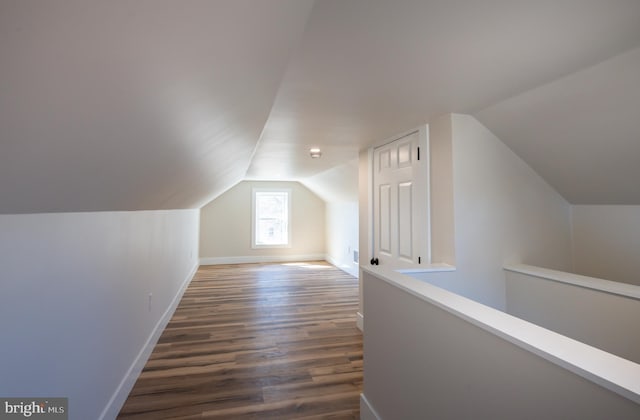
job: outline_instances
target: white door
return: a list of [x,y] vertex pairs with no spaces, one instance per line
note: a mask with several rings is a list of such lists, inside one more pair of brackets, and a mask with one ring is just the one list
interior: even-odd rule
[[428,232],[429,221],[428,206],[428,186],[427,182],[428,158],[425,146],[421,148],[420,135],[426,136],[426,132],[416,131],[373,150],[373,251],[372,264],[386,265],[393,269],[404,268],[415,268],[421,264],[429,263]]

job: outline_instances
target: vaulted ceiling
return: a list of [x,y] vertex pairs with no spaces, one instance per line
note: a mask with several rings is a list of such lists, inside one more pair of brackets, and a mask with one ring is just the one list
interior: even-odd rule
[[312,2],[301,0],[254,1],[250,0],[179,0],[1,0],[0,9],[0,213],[194,208],[243,179],[289,60],[302,35]]
[[[0,15],[0,213],[194,208],[202,205],[243,179],[334,179],[355,172],[353,161],[360,149],[448,112],[472,113],[572,203],[640,204],[640,65],[640,3],[636,0],[489,0],[480,2],[464,0],[109,0],[90,2],[83,0],[1,0]],[[323,159],[311,160],[307,150],[314,145],[323,148]],[[354,182],[332,182],[336,189]]]

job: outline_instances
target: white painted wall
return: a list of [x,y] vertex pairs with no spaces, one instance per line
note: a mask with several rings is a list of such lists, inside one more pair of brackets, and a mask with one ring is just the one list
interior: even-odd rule
[[640,364],[640,336],[634,333],[637,329],[637,321],[640,317],[640,286],[617,283],[595,278],[526,266],[506,269],[507,313],[632,361]]
[[431,179],[430,184],[431,238],[431,252],[432,262],[455,265],[455,237],[453,167],[452,120],[451,115],[445,115],[436,119],[429,124],[429,149]]
[[573,237],[574,271],[579,274],[615,281],[640,285],[640,229],[640,206],[606,205],[574,205],[572,209]]
[[327,203],[326,208],[326,218],[327,240],[326,256],[328,261],[337,267],[356,277],[358,276],[358,262],[354,261],[354,251],[358,250],[358,201],[340,202]]
[[[439,143],[444,156],[451,159],[453,167],[449,169],[442,162],[432,167],[432,182],[436,191],[441,186],[437,184],[452,185],[453,191],[456,272],[447,273],[416,274],[417,277],[498,309],[505,309],[505,277],[502,268],[507,263],[523,263],[568,271],[571,267],[571,240],[570,205],[538,175],[487,129],[474,118],[467,115],[452,114],[435,120],[430,124],[431,142]],[[446,138],[437,138],[451,132],[452,156],[447,157]],[[440,240],[444,245],[442,255],[448,256],[446,241]],[[438,126],[451,124],[451,128],[445,127]],[[439,194],[446,199],[446,193]],[[439,159],[438,154],[431,159]]]
[[[154,330],[163,328],[162,321],[168,319],[165,313],[197,267],[199,211],[195,210],[39,214],[27,215],[0,215],[0,330],[2,334],[0,353],[0,395],[20,397],[36,396],[69,397],[70,420],[97,419],[105,409],[105,418],[114,418],[132,383],[127,373],[134,374],[144,363],[145,343],[154,337]],[[150,311],[148,297],[153,294]]]
[[[359,219],[359,258],[361,266],[369,264],[373,250],[372,237],[370,236],[373,223],[373,218],[371,212],[373,200],[371,193],[371,159],[373,159],[373,151],[371,149],[360,151],[358,159],[358,195],[359,209],[358,213]],[[359,308],[360,328],[363,329],[364,304],[363,303],[363,271],[360,267],[359,272]]]
[[375,267],[364,271],[364,300],[366,319],[364,334],[364,381],[362,402],[364,418],[382,420],[457,419],[637,419],[640,408],[640,365],[623,359],[425,283],[382,268]]
[[[301,184],[296,182],[243,181],[238,184],[211,202],[201,209],[200,242],[200,251],[201,263],[206,264],[315,259],[325,259],[325,202]],[[268,248],[252,249],[251,239],[252,187],[267,188],[292,188],[292,246],[288,248]]]
[[358,263],[354,261],[353,252],[359,248],[358,225],[359,221],[358,214],[358,161],[356,159],[338,166],[302,181],[302,183],[324,200],[326,205],[326,259],[335,266],[354,276],[358,277]]

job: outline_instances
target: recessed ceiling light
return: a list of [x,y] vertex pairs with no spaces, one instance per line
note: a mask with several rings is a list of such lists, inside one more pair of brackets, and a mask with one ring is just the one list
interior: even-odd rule
[[318,148],[311,148],[309,151],[311,157],[314,158],[320,158],[322,154],[321,150]]

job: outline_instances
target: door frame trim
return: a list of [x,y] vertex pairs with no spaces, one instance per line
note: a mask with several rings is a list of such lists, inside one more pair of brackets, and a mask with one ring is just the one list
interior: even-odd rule
[[[367,213],[368,221],[367,225],[368,231],[368,259],[373,256],[375,247],[374,242],[376,239],[374,235],[374,210],[373,205],[374,183],[374,150],[414,133],[418,132],[418,144],[421,149],[420,160],[426,161],[426,171],[422,174],[424,178],[422,181],[426,189],[425,217],[424,226],[426,229],[426,236],[425,240],[426,254],[422,259],[421,266],[432,263],[431,240],[431,193],[430,189],[431,179],[430,151],[429,146],[429,124],[424,124],[417,127],[374,143],[368,148],[367,153],[368,160],[367,183]],[[369,264],[367,259],[364,264]]]

